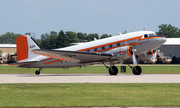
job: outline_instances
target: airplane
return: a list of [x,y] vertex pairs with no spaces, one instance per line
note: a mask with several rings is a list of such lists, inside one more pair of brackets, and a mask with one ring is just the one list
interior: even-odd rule
[[[98,62],[102,63],[108,70],[110,75],[117,75],[118,73],[118,68],[114,65],[116,61],[123,62],[121,61],[125,60],[129,58],[132,58],[133,63],[134,67],[133,67],[128,64],[132,70],[133,74],[136,75],[140,75],[142,71],[141,67],[137,64],[136,56],[140,55],[142,54],[156,49],[166,42],[166,38],[162,36],[157,36],[155,32],[151,31],[135,31],[137,32],[132,32],[124,34],[120,34],[116,36],[108,37],[109,38],[100,39],[88,42],[75,45],[62,48],[54,49],[41,49],[40,47],[31,36],[27,35],[23,35],[19,36],[16,40],[17,48],[17,56],[18,66],[16,67],[35,68],[39,68],[39,70],[36,70],[34,74],[39,75],[41,70],[44,68],[61,68],[78,67],[95,64]],[[108,66],[103,62],[109,62],[110,66]]]

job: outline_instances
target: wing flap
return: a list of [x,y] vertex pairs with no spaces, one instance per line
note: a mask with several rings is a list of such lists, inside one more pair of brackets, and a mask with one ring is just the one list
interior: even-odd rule
[[101,61],[112,57],[113,55],[109,53],[92,52],[84,52],[74,51],[70,51],[54,50],[48,50],[36,49],[31,51],[35,54],[36,54],[45,56],[58,59],[59,60],[70,61],[72,62],[85,63],[99,61]]

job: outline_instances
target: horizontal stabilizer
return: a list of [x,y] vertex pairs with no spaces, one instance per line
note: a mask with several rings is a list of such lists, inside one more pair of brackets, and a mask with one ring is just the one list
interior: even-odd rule
[[6,65],[27,65],[32,64],[37,62],[39,61],[31,61],[27,62],[21,62],[8,64]]

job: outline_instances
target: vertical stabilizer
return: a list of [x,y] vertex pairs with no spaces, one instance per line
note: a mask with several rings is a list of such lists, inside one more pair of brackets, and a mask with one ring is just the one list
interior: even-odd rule
[[36,43],[32,37],[27,35],[21,35],[23,36],[19,36],[16,40],[17,49],[16,47],[17,51],[17,58],[18,62],[22,62],[33,61],[31,60],[39,55],[37,55],[32,53],[31,51],[34,49],[40,49],[40,47]]

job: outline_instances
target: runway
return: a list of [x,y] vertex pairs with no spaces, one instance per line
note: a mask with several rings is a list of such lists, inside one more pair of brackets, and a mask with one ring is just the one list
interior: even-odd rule
[[111,76],[108,74],[42,74],[38,75],[30,74],[0,74],[0,83],[180,83],[180,74],[142,74],[138,76],[131,74],[119,74],[116,76]]

